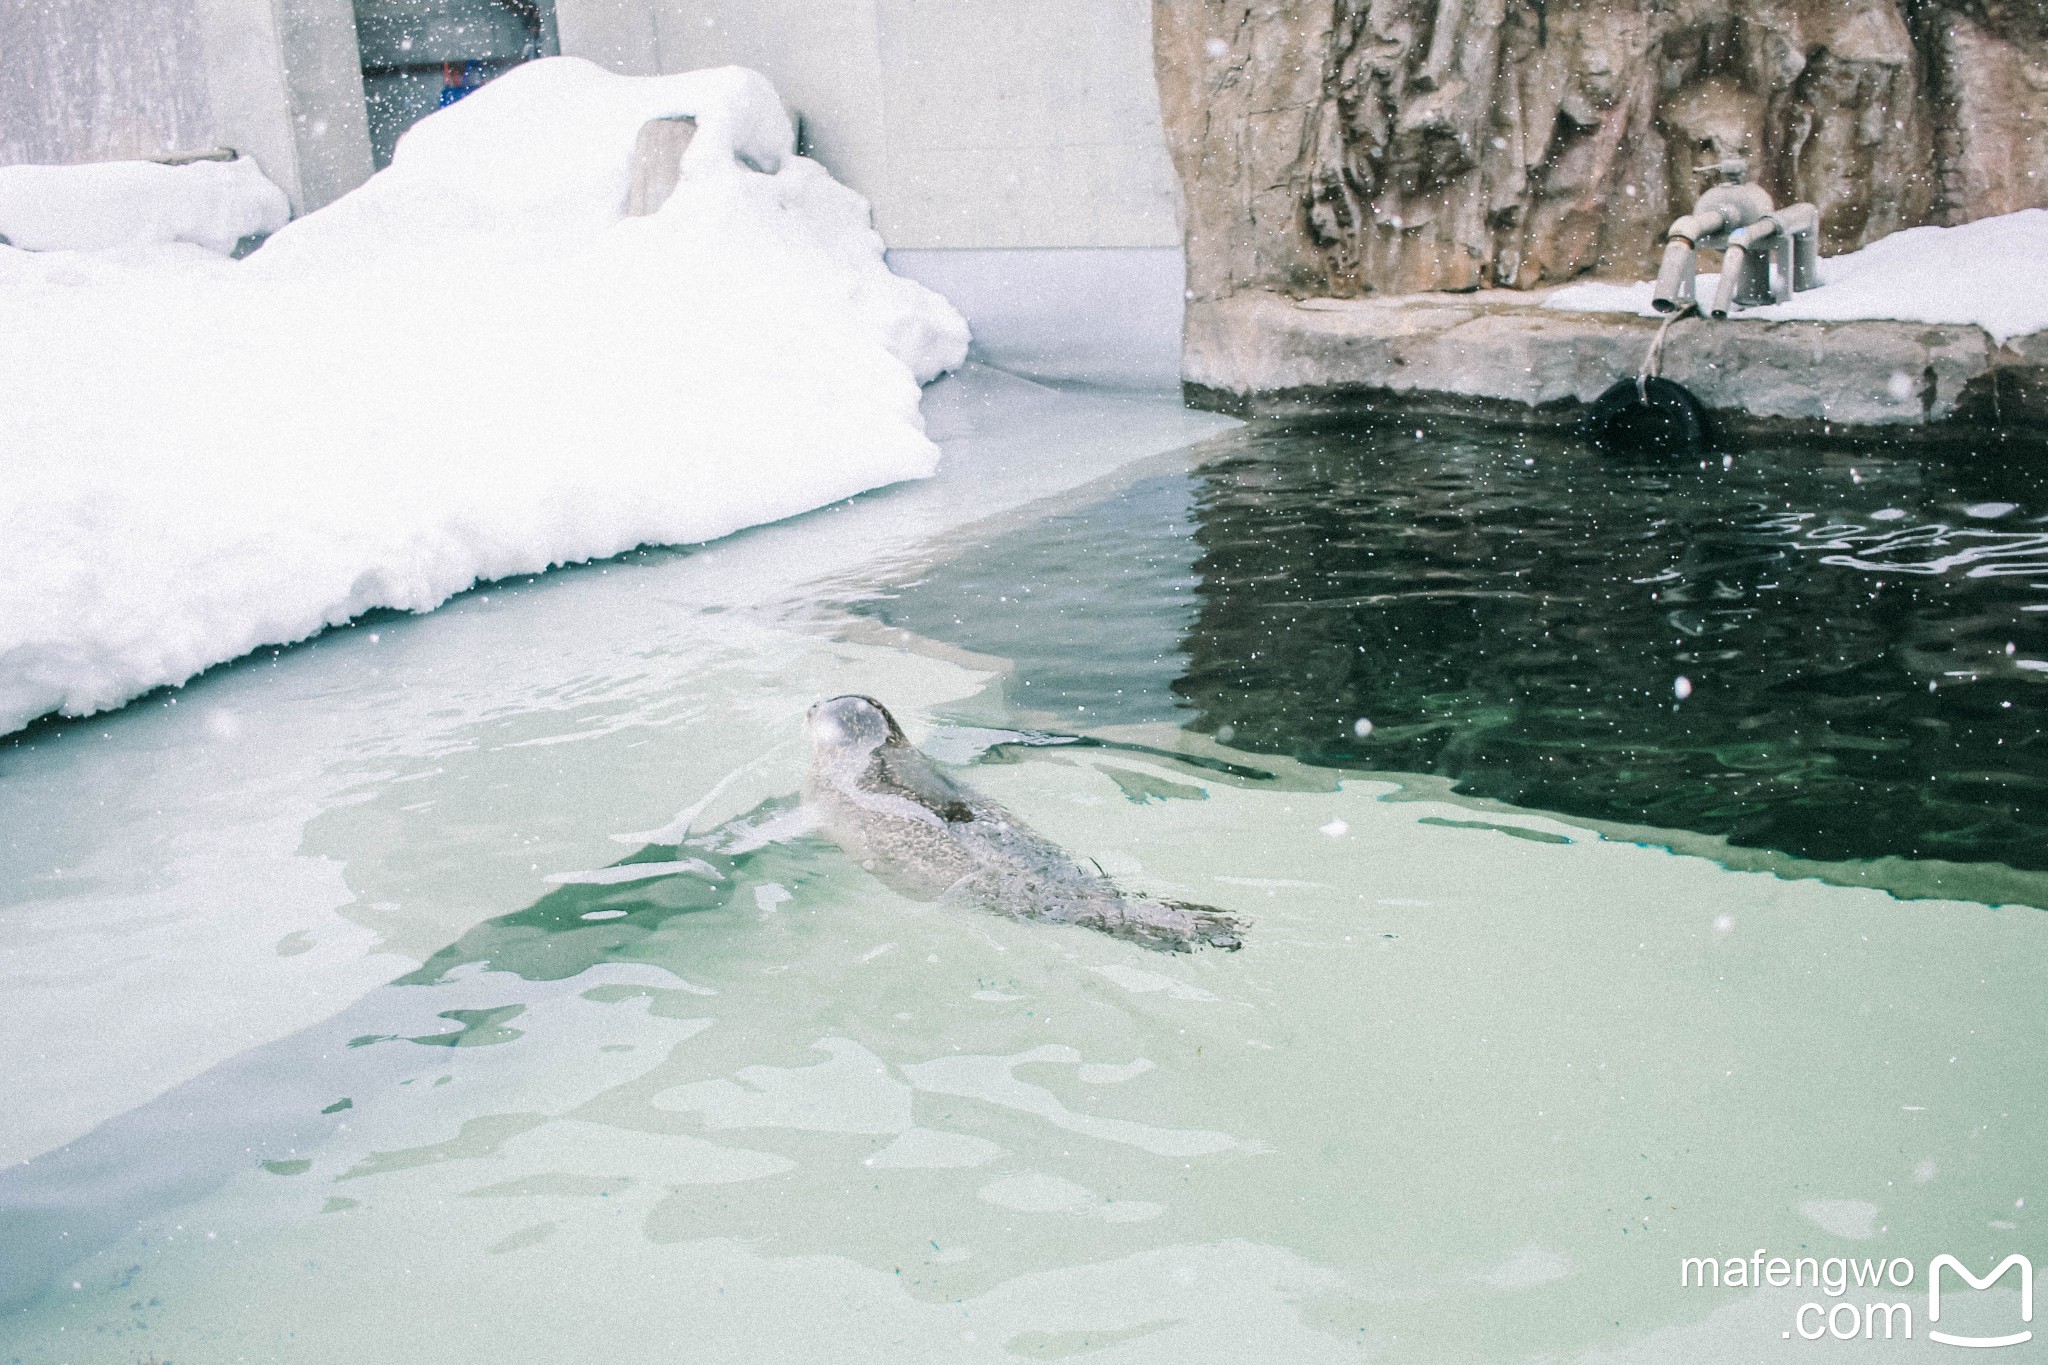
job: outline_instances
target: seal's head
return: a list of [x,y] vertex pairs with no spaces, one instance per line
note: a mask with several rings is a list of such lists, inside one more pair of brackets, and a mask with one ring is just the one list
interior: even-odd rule
[[886,745],[908,745],[907,737],[887,710],[873,698],[857,695],[842,695],[819,702],[810,708],[806,716],[805,729],[814,749],[821,757],[831,754],[868,754]]

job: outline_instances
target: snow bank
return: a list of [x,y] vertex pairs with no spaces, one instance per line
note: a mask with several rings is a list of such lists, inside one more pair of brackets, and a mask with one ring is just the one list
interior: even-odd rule
[[[89,714],[267,644],[295,641],[375,607],[427,610],[475,582],[660,543],[695,543],[935,470],[938,450],[922,433],[918,385],[962,360],[966,325],[938,295],[888,273],[863,200],[793,150],[791,125],[765,79],[737,68],[654,78],[619,77],[572,58],[519,67],[408,132],[390,169],[236,264],[186,246],[103,254],[0,250],[0,366],[12,393],[0,411],[0,733],[49,711]],[[623,218],[633,140],[645,119],[676,114],[698,119],[678,190],[655,215]]]
[[136,161],[64,166],[22,165],[0,167],[0,237],[16,247],[36,251],[93,251],[186,242],[226,255],[245,236],[275,232],[290,219],[287,197],[248,158],[225,162],[204,161],[175,166]]
[[[1861,250],[1822,261],[1823,287],[1776,305],[1739,311],[1732,316],[1764,320],[1893,320],[1982,326],[1997,342],[2048,329],[2048,209],[2031,209],[1952,228],[1915,228],[1895,233]],[[1579,312],[1629,312],[1658,317],[1649,305],[1654,285],[1587,283],[1562,287],[1547,298],[1544,307]],[[1719,276],[1702,275],[1696,291],[1703,300],[1711,299]]]

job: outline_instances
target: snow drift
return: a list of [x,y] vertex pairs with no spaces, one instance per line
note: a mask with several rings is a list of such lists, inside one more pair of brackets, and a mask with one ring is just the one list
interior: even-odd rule
[[200,161],[177,166],[135,161],[56,166],[20,165],[0,167],[0,239],[30,251],[93,251],[187,242],[225,255],[245,237],[276,232],[288,222],[291,207],[284,193],[250,159],[227,162]]
[[[0,365],[12,394],[0,412],[0,733],[50,711],[86,715],[268,644],[296,641],[378,606],[425,611],[476,582],[659,543],[699,542],[935,470],[938,450],[922,433],[918,386],[964,358],[966,325],[938,295],[888,272],[864,201],[794,151],[791,124],[765,79],[736,68],[652,78],[618,77],[574,58],[524,65],[410,130],[389,169],[237,264],[188,245],[40,254],[0,247]],[[683,114],[698,120],[675,194],[656,214],[625,218],[632,142],[646,119]]]
[[[1764,320],[1884,320],[1980,326],[1997,342],[2048,329],[2048,209],[2029,209],[1952,228],[1926,227],[1896,232],[1858,251],[1821,261],[1823,287],[1775,305],[1737,311],[1733,318]],[[1559,288],[1545,300],[1545,307],[1576,312],[1630,312],[1659,317],[1649,305],[1655,285],[1586,283]],[[1696,287],[1699,299],[1712,300],[1719,276],[1702,274]]]

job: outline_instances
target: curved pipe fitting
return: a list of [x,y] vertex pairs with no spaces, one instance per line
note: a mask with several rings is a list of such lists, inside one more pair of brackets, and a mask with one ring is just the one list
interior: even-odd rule
[[1695,247],[1700,239],[1725,230],[1730,225],[1722,213],[1709,209],[1678,217],[1667,231],[1667,241],[1684,243],[1688,248]]
[[1771,196],[1760,186],[1752,184],[1717,185],[1704,192],[1694,205],[1694,215],[1719,214],[1724,230],[1744,226],[1771,214],[1774,206]]
[[1767,216],[1748,225],[1741,227],[1730,233],[1728,240],[1729,249],[1748,249],[1775,236],[1781,227],[1774,217]]
[[1790,239],[1789,268],[1786,273],[1786,281],[1791,294],[1819,287],[1819,211],[1812,203],[1800,203],[1777,210],[1772,216]]
[[1817,233],[1819,225],[1819,215],[1817,207],[1810,203],[1801,203],[1774,210],[1770,216],[1781,230],[1791,235]]

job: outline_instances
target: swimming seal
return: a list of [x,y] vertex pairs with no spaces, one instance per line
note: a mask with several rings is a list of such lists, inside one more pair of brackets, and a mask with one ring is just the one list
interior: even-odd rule
[[1017,918],[1077,924],[1155,949],[1184,952],[1204,943],[1229,950],[1240,946],[1236,920],[1213,908],[1125,895],[1105,876],[1084,868],[995,803],[945,777],[907,738],[887,709],[870,697],[845,695],[819,702],[807,712],[806,731],[814,751],[803,789],[804,804],[834,841],[891,887],[917,900],[956,896]]

